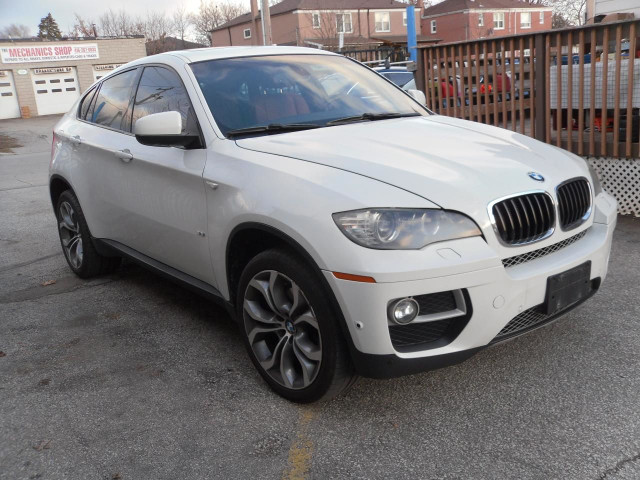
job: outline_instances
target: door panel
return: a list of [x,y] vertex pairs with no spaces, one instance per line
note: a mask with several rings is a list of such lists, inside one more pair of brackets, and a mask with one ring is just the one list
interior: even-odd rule
[[[153,147],[140,144],[130,132],[132,120],[160,111],[177,110],[183,114],[183,131],[198,127],[185,91],[176,73],[163,68],[159,77],[157,67],[146,67],[138,83],[138,73],[125,77],[128,72],[105,79],[85,117],[93,123],[80,122],[82,144],[78,149],[85,152],[83,160],[91,174],[89,207],[94,218],[94,235],[119,242],[145,255],[213,285],[213,276],[207,239],[204,235],[207,230],[206,199],[202,176],[206,158],[206,149],[187,150],[173,147]],[[135,86],[128,90],[128,86],[133,77]],[[129,101],[137,92],[136,101]],[[192,114],[191,123],[186,120]],[[85,111],[84,104],[79,109]]]
[[[213,279],[207,238],[198,232],[207,232],[206,199],[202,176],[206,159],[205,149],[187,150],[170,147],[153,147],[141,145],[133,136],[124,136],[118,143],[118,148],[111,152],[113,168],[109,191],[111,203],[116,203],[116,207],[110,209],[119,213],[114,220],[112,238],[142,253],[204,281],[212,283]],[[116,158],[117,149],[133,155],[132,160]]]

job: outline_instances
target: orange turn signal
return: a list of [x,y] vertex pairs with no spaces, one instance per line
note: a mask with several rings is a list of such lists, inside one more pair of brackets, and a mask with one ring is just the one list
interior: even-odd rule
[[377,283],[373,277],[357,275],[345,273],[337,272],[332,272],[334,276],[339,279],[358,282],[369,283]]

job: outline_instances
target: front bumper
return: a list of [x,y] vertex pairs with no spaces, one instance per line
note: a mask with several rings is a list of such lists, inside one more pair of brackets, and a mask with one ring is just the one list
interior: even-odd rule
[[[336,279],[330,271],[323,272],[333,290],[343,313],[349,334],[353,360],[358,372],[364,376],[381,378],[410,374],[454,364],[464,360],[493,342],[507,324],[518,315],[545,302],[547,278],[589,261],[591,265],[590,277],[595,289],[606,276],[616,216],[615,200],[605,194],[601,194],[591,222],[572,234],[584,229],[585,233],[578,241],[556,252],[507,268],[503,266],[502,260],[479,238],[459,240],[438,244],[440,260],[433,270],[434,277],[414,280],[415,270],[409,276],[411,280],[380,283],[364,283]],[[461,289],[467,291],[471,314],[469,320],[457,336],[445,345],[416,351],[398,351],[392,343],[386,312],[388,303],[393,299]],[[447,262],[455,273],[447,275]],[[549,317],[539,324],[547,323],[555,318]],[[568,307],[557,317],[569,311]]]

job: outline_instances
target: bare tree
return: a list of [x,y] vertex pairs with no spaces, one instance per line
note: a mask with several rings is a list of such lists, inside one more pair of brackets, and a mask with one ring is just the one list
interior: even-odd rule
[[211,0],[201,0],[197,13],[191,15],[191,22],[195,29],[198,39],[202,43],[211,44],[211,38],[210,31],[219,26],[220,26],[244,13],[245,7],[238,3],[232,0],[225,0],[216,4]]
[[90,19],[83,19],[79,14],[75,13],[75,20],[73,26],[69,29],[68,36],[73,37],[92,37],[98,34],[96,25],[94,21]]
[[226,1],[221,2],[219,7],[221,14],[223,23],[225,23],[236,18],[244,13],[246,13],[244,8],[241,4],[235,3],[229,0],[224,0]]
[[565,26],[570,26],[583,25],[585,22],[586,0],[550,0],[549,3],[553,8],[553,24],[554,28],[557,28]]
[[116,11],[110,9],[103,14],[99,18],[102,34],[106,36],[119,36],[140,35],[145,34],[146,27],[144,20],[130,15],[123,9]]
[[[313,26],[313,34],[307,36],[318,38],[317,42],[323,47],[336,48],[339,43],[339,36],[342,31],[345,36],[354,34],[358,20],[356,16],[345,11],[335,9],[325,0],[316,0],[314,8],[315,12],[311,13]],[[305,37],[305,32],[301,32],[301,36]]]
[[165,44],[165,37],[170,34],[172,29],[172,22],[165,16],[164,12],[149,12],[144,22],[144,33],[147,43],[147,54],[154,54],[166,51]]
[[211,38],[210,31],[223,23],[220,11],[214,3],[210,0],[201,0],[198,11],[197,13],[190,15],[191,22],[195,29],[198,39],[202,43],[211,44]]
[[317,36],[323,46],[335,46],[337,41],[338,31],[337,24],[336,13],[328,11],[324,11],[320,10],[318,14],[319,18],[319,27],[314,27],[318,29]]
[[144,24],[144,33],[148,41],[149,40],[157,40],[162,39],[166,36],[171,33],[171,23],[163,12],[153,11],[155,12],[148,12]]
[[31,30],[28,26],[21,24],[17,24],[13,23],[8,26],[0,29],[0,37],[7,38],[9,37],[14,38],[27,38],[31,36]]
[[182,47],[184,47],[184,42],[185,36],[188,30],[191,25],[191,16],[187,12],[185,8],[184,4],[180,4],[174,11],[171,17],[171,22],[173,30],[182,42]]

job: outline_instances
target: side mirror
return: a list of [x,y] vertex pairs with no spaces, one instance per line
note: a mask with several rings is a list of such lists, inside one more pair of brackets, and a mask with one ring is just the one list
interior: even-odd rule
[[407,92],[412,98],[418,102],[423,106],[426,107],[426,97],[424,93],[422,91],[414,89],[409,89]]
[[182,134],[182,117],[180,113],[175,111],[169,111],[148,115],[137,120],[133,127],[135,137],[141,144],[151,146],[190,146],[195,142],[199,142],[199,136],[195,135],[186,135]]

